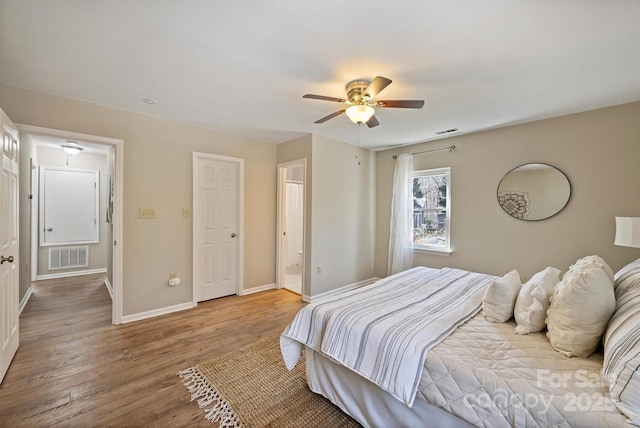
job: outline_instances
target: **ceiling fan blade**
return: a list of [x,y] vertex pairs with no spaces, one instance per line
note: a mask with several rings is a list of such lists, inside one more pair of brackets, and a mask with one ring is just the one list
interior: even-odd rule
[[310,94],[306,94],[302,96],[304,97],[302,98],[314,99],[328,101],[336,102],[340,102],[342,103],[347,101],[344,99],[333,97],[318,95]]
[[380,124],[374,114],[366,123],[369,128],[372,128],[379,125]]
[[374,78],[374,79],[364,91],[364,95],[370,98],[374,98],[377,94],[387,87],[392,81],[384,77],[378,76]]
[[381,100],[375,102],[375,107],[386,108],[410,108],[419,109],[424,106],[424,100]]
[[319,124],[323,123],[345,112],[345,110],[339,110],[314,122],[314,123]]

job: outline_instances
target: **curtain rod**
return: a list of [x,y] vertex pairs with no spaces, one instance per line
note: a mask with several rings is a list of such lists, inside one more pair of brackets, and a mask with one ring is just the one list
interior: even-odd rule
[[[456,146],[455,145],[451,145],[451,146],[443,148],[437,149],[428,150],[417,152],[411,153],[411,155],[415,155],[432,152],[445,151],[445,150],[450,151],[450,152],[455,150]],[[397,159],[398,157],[398,155],[393,155],[393,159]]]

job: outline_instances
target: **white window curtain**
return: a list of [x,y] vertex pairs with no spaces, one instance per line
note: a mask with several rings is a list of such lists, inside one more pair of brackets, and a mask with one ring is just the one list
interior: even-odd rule
[[411,184],[411,175],[413,171],[413,156],[410,154],[402,154],[397,157],[394,177],[390,229],[390,235],[388,265],[388,274],[391,275],[408,269],[412,267],[413,259],[413,233],[412,229],[413,223],[413,190]]

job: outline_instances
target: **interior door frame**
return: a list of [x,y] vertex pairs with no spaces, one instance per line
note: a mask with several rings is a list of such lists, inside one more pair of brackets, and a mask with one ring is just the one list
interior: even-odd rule
[[244,159],[201,152],[193,152],[192,171],[192,215],[192,301],[193,307],[197,306],[198,265],[197,226],[200,214],[197,209],[200,201],[197,190],[198,184],[197,163],[199,159],[209,159],[237,163],[237,211],[238,233],[237,258],[237,282],[236,295],[243,295],[244,283]]
[[112,263],[112,287],[113,291],[112,308],[112,324],[117,325],[122,323],[123,293],[123,223],[123,172],[124,140],[62,130],[22,124],[15,124],[21,133],[58,137],[64,139],[79,140],[109,146],[113,149],[114,160],[113,165],[113,179],[114,185],[112,226],[113,224]]
[[303,249],[302,266],[302,291],[301,296],[305,296],[306,274],[306,264],[307,250],[306,245],[307,239],[306,235],[307,223],[306,217],[307,205],[307,158],[302,158],[278,164],[277,207],[277,236],[276,243],[277,247],[276,252],[276,288],[280,289],[284,288],[284,284],[285,274],[283,265],[286,260],[284,241],[284,215],[285,211],[284,202],[285,204],[286,169],[292,167],[301,166],[303,169],[304,182],[303,187],[303,216],[302,245]]

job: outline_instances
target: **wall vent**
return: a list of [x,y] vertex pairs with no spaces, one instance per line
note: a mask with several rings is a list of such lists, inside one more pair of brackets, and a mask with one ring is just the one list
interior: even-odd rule
[[73,247],[53,247],[49,248],[49,270],[66,269],[84,267],[88,267],[88,260],[89,246],[75,246]]
[[456,128],[451,128],[453,129],[449,129],[441,131],[436,132],[437,135],[443,135],[451,133],[458,132],[458,129]]

